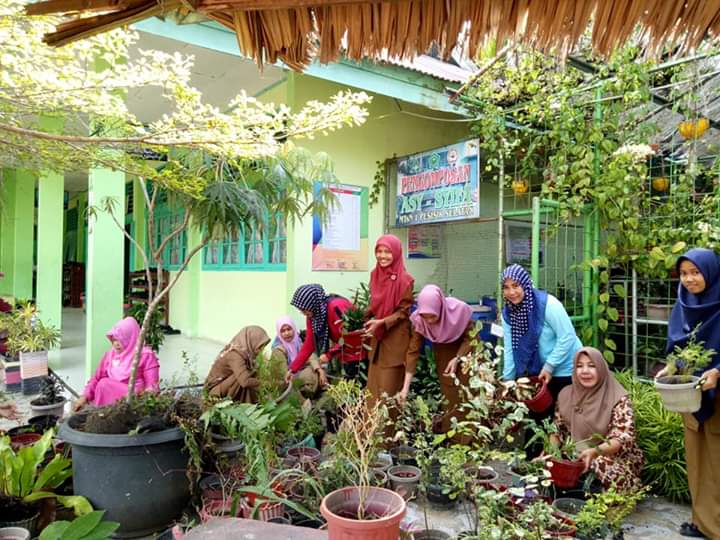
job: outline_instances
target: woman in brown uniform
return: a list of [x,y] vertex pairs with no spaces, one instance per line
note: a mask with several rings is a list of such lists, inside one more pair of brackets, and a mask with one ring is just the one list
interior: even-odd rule
[[249,326],[241,329],[238,333],[225,347],[218,356],[210,370],[205,385],[211,396],[230,398],[235,401],[247,403],[257,403],[257,389],[259,382],[256,376],[256,357],[266,346],[271,340],[264,330],[258,326]]
[[471,319],[473,311],[468,304],[452,297],[445,297],[442,290],[437,285],[426,285],[417,297],[417,308],[410,318],[413,330],[407,355],[406,364],[416,365],[425,338],[431,341],[434,354],[438,378],[444,398],[447,402],[442,421],[443,432],[448,431],[451,425],[451,417],[456,416],[459,420],[458,407],[461,403],[460,388],[454,384],[453,376],[458,358],[470,353],[472,338],[471,332],[475,325]]
[[369,356],[368,389],[376,399],[385,394],[397,398],[402,404],[406,399],[415,370],[415,364],[408,364],[406,356],[410,339],[410,329],[409,314],[413,299],[414,278],[406,271],[403,260],[402,245],[400,239],[393,235],[382,235],[376,243],[375,252],[377,263],[371,274],[370,287],[371,299],[369,313],[370,319],[365,324],[366,336],[369,340],[370,349]]

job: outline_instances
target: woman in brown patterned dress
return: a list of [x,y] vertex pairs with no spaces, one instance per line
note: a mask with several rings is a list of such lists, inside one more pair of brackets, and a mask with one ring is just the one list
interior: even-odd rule
[[[627,393],[610,372],[607,364],[600,351],[591,347],[584,347],[577,352],[574,361],[572,384],[564,388],[559,394],[555,418],[560,437],[571,436],[580,452],[579,457],[585,464],[585,472],[592,471],[606,489],[614,485],[617,490],[624,491],[641,487],[640,475],[643,463],[643,455],[636,442],[633,407]],[[554,437],[555,443],[559,444],[559,437]]]

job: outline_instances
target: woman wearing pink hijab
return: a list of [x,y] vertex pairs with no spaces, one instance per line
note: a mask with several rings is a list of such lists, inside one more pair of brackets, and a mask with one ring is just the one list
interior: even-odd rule
[[426,337],[432,344],[437,372],[442,392],[447,403],[442,422],[443,433],[451,427],[451,417],[458,416],[458,407],[461,401],[459,387],[454,384],[453,378],[458,358],[470,353],[472,340],[471,331],[475,325],[471,318],[472,310],[468,304],[452,297],[445,297],[442,290],[437,285],[426,285],[417,297],[417,308],[410,318],[412,326],[412,335],[408,349],[406,363],[416,364]]
[[[133,358],[140,332],[140,327],[135,319],[131,317],[126,317],[119,322],[106,334],[112,346],[104,355],[95,373],[86,386],[81,397],[75,404],[74,409],[79,410],[87,404],[95,406],[102,406],[109,405],[127,396]],[[137,371],[135,386],[135,392],[139,393],[146,390],[158,391],[159,371],[159,364],[155,352],[145,345],[142,350],[141,356]]]
[[[285,315],[276,321],[276,337],[272,344],[272,361],[278,363],[282,362],[288,369],[293,363],[303,347],[303,343],[298,332],[296,324],[290,316]],[[306,396],[314,396],[318,388],[327,384],[327,378],[316,354],[311,354],[302,368],[297,372],[296,376],[302,383],[302,393]]]

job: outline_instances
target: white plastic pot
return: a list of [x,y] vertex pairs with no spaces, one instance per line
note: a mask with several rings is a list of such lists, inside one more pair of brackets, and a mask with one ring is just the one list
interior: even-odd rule
[[701,405],[702,392],[700,388],[696,388],[700,377],[691,376],[691,382],[674,382],[681,379],[677,376],[666,376],[655,380],[655,387],[659,393],[666,409],[670,411],[684,413],[693,413],[699,410]]

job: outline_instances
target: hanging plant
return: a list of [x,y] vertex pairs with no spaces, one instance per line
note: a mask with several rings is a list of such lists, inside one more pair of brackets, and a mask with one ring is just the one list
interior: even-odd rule
[[678,126],[678,130],[683,138],[687,140],[698,139],[706,132],[709,127],[709,120],[706,118],[701,118],[696,121],[688,120],[681,122]]

